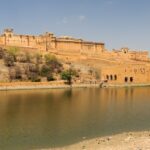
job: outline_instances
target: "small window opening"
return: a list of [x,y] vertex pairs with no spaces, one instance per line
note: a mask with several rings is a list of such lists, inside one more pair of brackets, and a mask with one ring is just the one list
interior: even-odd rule
[[130,77],[130,82],[133,82],[133,77]]
[[111,74],[110,76],[110,80],[113,80],[113,76]]
[[109,75],[106,75],[106,79],[109,80]]
[[128,82],[128,77],[125,77],[125,82]]
[[114,75],[114,80],[117,80],[117,75]]

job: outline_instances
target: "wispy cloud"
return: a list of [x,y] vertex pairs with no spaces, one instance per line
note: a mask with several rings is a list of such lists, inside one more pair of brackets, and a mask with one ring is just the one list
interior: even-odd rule
[[112,5],[113,3],[113,1],[111,0],[109,0],[107,1],[106,2],[107,5]]
[[70,17],[66,16],[64,17],[55,23],[58,25],[64,24],[64,25],[76,22],[77,23],[78,22],[82,22],[86,20],[86,16],[84,15],[81,15],[77,16],[68,16]]
[[83,21],[87,18],[83,15],[81,15],[77,18],[79,18],[79,21]]
[[64,24],[67,24],[68,22],[68,18],[66,17],[65,16],[62,20],[63,25]]

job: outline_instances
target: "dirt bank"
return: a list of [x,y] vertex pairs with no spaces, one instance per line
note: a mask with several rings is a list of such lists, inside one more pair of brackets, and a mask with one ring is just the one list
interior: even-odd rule
[[120,134],[109,137],[105,137],[92,139],[90,140],[86,140],[86,137],[83,137],[83,141],[79,143],[72,145],[61,148],[56,148],[44,149],[47,150],[150,150],[150,131],[146,131],[146,132],[134,132]]
[[3,89],[3,91],[8,90],[23,90],[38,89],[53,89],[72,88],[70,87],[75,88],[80,88],[95,87],[99,87],[99,84],[74,84],[70,86],[71,85],[64,84],[63,82],[59,82],[55,81],[53,82],[16,82],[4,83],[0,83],[0,88],[1,92]]

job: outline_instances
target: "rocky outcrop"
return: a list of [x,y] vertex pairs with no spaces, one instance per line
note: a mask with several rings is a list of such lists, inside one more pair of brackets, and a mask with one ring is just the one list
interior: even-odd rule
[[0,82],[8,82],[9,80],[9,71],[8,67],[5,66],[3,60],[0,60]]

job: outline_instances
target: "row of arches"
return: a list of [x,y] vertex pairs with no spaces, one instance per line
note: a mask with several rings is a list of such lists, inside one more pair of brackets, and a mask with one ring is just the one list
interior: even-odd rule
[[[117,79],[117,75],[106,75],[107,82],[108,80],[111,81],[116,81]],[[134,78],[132,77],[124,77],[124,82],[127,82],[125,83],[130,82],[132,83],[134,80]]]
[[124,80],[126,82],[133,82],[134,80],[134,78],[132,77],[125,77]]
[[111,80],[117,80],[117,75],[106,75],[106,79],[109,80],[113,81]]

